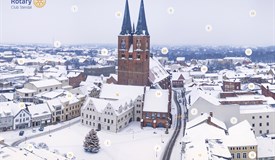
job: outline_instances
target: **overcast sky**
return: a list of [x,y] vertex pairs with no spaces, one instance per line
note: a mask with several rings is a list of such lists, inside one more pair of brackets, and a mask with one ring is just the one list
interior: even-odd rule
[[[274,45],[275,20],[274,16],[275,0],[144,0],[147,22],[152,44],[178,44],[187,45],[191,44],[200,45],[256,45],[261,46],[270,45]],[[102,43],[106,43],[117,44],[117,36],[120,32],[122,22],[122,18],[117,18],[114,14],[118,11],[124,12],[125,0],[47,0],[47,5],[43,8],[39,9],[33,6],[32,9],[11,9],[10,0],[0,0],[1,14],[0,34],[2,43],[51,43],[55,40],[60,40],[63,44]],[[140,0],[129,0],[131,18],[132,24],[137,22]],[[75,14],[71,10],[72,5],[78,5],[78,10]],[[211,25],[213,29],[210,33],[205,30],[205,25]],[[174,8],[174,14],[168,14],[167,10],[170,6]],[[250,10],[256,10],[256,16],[252,18],[249,14]]]

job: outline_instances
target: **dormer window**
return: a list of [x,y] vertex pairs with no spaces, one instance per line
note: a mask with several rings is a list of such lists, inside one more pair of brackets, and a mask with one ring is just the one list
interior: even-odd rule
[[121,42],[121,49],[126,49],[126,46],[125,39],[122,39]]
[[141,49],[141,42],[139,38],[137,41],[137,49]]
[[132,60],[133,56],[130,52],[129,57],[130,60],[131,58]]
[[146,49],[149,49],[149,43],[150,42],[146,41]]
[[140,59],[141,57],[141,55],[139,51],[137,54],[137,59]]
[[123,51],[121,54],[121,58],[124,59],[125,57],[125,53]]

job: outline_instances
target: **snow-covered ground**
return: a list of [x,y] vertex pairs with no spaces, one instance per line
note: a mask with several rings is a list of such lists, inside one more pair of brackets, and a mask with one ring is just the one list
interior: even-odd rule
[[[50,151],[58,150],[60,154],[64,154],[72,152],[78,160],[87,160],[91,159],[98,160],[129,160],[129,158],[132,160],[149,159],[153,160],[156,159],[160,159],[160,156],[165,147],[165,146],[173,132],[173,128],[169,130],[169,134],[165,134],[165,129],[156,128],[156,129],[144,127],[142,130],[140,127],[140,123],[136,122],[133,122],[125,129],[118,133],[114,133],[103,131],[99,131],[98,134],[99,139],[101,148],[99,153],[95,154],[88,153],[84,152],[82,145],[86,135],[91,129],[78,123],[60,131],[50,134],[51,136],[47,135],[26,141],[26,144],[33,142],[37,144],[41,142],[46,143],[49,147]],[[21,147],[25,147],[25,142],[19,145]],[[156,147],[162,148],[156,152]],[[163,139],[164,143],[161,142]],[[153,133],[156,132],[156,134]]]

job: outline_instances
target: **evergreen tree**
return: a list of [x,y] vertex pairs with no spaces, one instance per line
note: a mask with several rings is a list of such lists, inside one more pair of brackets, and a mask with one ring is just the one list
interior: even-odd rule
[[97,153],[99,150],[100,149],[98,135],[97,137],[97,132],[93,129],[86,135],[83,146],[85,151],[93,153]]

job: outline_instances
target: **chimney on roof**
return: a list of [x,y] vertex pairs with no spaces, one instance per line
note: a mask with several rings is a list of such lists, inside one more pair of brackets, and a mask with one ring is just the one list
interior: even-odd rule
[[211,122],[211,116],[208,116],[207,123],[208,124],[212,123]]

